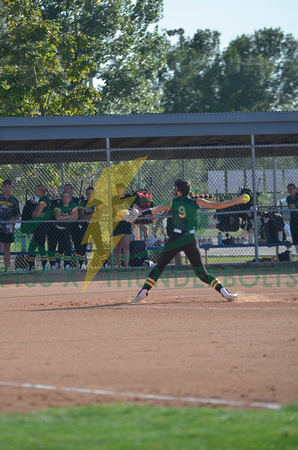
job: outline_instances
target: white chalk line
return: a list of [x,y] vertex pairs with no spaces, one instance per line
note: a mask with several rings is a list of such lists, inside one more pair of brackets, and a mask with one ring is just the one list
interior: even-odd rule
[[[159,305],[139,303],[140,304],[134,305],[121,305],[121,307],[126,308],[128,308],[134,306],[140,306],[148,308],[157,309],[177,309],[188,310],[186,309],[195,310],[222,310],[235,311],[258,310],[298,310],[298,307],[248,307],[244,306],[243,308],[231,309],[231,307],[221,307],[187,306],[175,306]],[[243,304],[240,305],[243,306]]]
[[0,381],[1,386],[46,390],[87,394],[106,396],[112,396],[130,398],[149,400],[163,401],[184,402],[192,404],[239,407],[246,408],[256,408],[274,410],[278,410],[282,409],[282,405],[275,403],[255,402],[232,401],[213,398],[181,397],[169,395],[147,394],[128,392],[120,392],[109,390],[83,388],[67,387],[58,387],[54,385],[49,385],[25,383],[6,382]]

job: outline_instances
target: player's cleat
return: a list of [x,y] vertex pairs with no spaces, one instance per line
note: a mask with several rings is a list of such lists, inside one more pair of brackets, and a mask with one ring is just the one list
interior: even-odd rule
[[230,302],[231,301],[233,301],[237,299],[238,295],[239,294],[231,294],[227,289],[223,288],[221,290],[221,294],[226,300]]
[[140,291],[139,292],[136,297],[131,300],[130,299],[130,303],[139,303],[143,300],[148,296],[148,292],[147,289],[143,289]]
[[70,264],[66,264],[64,268],[66,270],[70,270]]

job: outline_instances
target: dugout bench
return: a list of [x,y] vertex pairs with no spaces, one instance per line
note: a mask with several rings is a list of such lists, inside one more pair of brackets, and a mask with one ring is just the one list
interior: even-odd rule
[[[218,249],[235,248],[243,248],[241,249],[250,248],[255,248],[255,243],[251,244],[240,244],[218,245],[219,244],[211,245],[199,245],[200,249],[204,250],[205,254],[204,256],[205,258],[205,264],[207,264],[207,254],[208,250],[218,248]],[[278,249],[279,247],[284,246],[288,248],[292,246],[294,244],[291,242],[280,242],[276,243],[257,243],[258,247],[276,247],[276,251],[277,257],[278,260],[278,254],[279,256]]]

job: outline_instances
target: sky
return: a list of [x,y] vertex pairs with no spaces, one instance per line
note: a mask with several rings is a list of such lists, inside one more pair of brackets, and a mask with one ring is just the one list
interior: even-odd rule
[[[183,28],[185,31],[184,37],[193,37],[197,29],[208,29],[215,30],[221,33],[220,42],[221,51],[227,47],[230,42],[238,36],[245,34],[253,34],[255,30],[266,28],[280,28],[286,34],[291,33],[298,41],[298,0],[187,0],[164,0],[164,18],[159,22],[159,26],[163,29],[170,30]],[[177,37],[170,37],[172,44],[176,43],[178,39]]]

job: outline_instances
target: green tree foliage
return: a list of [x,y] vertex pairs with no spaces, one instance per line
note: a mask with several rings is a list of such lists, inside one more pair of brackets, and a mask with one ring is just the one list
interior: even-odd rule
[[[95,90],[87,86],[86,80],[90,72],[94,67],[94,63],[88,54],[88,49],[91,45],[91,39],[82,35],[79,42],[69,33],[62,36],[61,27],[57,22],[43,19],[39,6],[35,3],[27,0],[17,1],[5,1],[1,1],[2,5],[1,17],[3,25],[0,38],[1,45],[0,58],[1,63],[0,76],[0,94],[1,102],[0,113],[5,116],[50,115],[59,114],[63,115],[90,114],[95,112],[94,103],[98,96]],[[76,56],[77,49],[80,48],[80,55]]]
[[222,68],[219,83],[219,94],[222,111],[284,110],[297,108],[298,102],[298,41],[294,39],[292,35],[286,35],[279,29],[265,28],[249,36],[243,35],[232,41],[222,56]]
[[225,51],[219,52],[219,33],[208,30],[198,30],[194,37],[186,39],[182,36],[176,46],[169,45],[167,53],[167,64],[160,78],[164,91],[162,104],[166,112],[175,113],[202,112],[221,112],[275,110],[293,110],[298,108],[298,41],[290,34],[285,34],[279,29],[264,29],[257,31],[252,35],[242,35],[231,42]]
[[[1,115],[60,115],[160,112],[159,102],[160,96],[159,86],[156,82],[157,75],[164,63],[164,46],[165,38],[159,34],[157,28],[150,32],[147,27],[159,21],[162,10],[162,0],[98,0],[0,0],[0,27],[0,83]],[[89,80],[96,76],[99,81],[99,88],[93,88]]]
[[219,38],[220,34],[216,31],[204,30],[198,30],[192,39],[187,39],[181,36],[177,46],[169,46],[167,53],[167,65],[160,75],[160,79],[164,89],[164,93],[162,101],[162,105],[166,113],[186,113],[215,111],[219,109],[218,100],[216,95],[217,87],[217,82],[219,75],[219,58],[220,54],[219,45],[220,41]]

